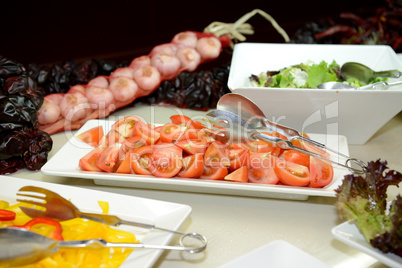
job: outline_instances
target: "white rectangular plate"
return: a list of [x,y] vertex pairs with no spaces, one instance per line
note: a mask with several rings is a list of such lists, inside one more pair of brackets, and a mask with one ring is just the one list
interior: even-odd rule
[[[182,224],[191,212],[191,206],[173,203],[137,197],[104,192],[76,187],[62,185],[23,179],[7,176],[0,176],[0,199],[13,204],[17,203],[16,198],[16,194],[19,189],[24,186],[35,186],[42,187],[57,193],[69,200],[81,210],[87,212],[103,213],[97,202],[100,201],[105,201],[109,203],[109,213],[118,216],[123,219],[148,223],[160,227],[173,230],[177,230]],[[121,267],[151,267],[157,261],[163,250],[143,249],[135,249],[125,261]],[[119,229],[134,233],[139,240],[143,243],[161,245],[167,245],[173,237],[171,233],[155,231],[150,231],[146,229],[121,225]]]
[[355,224],[351,221],[347,221],[333,228],[332,231],[333,236],[338,240],[348,245],[369,255],[375,258],[384,264],[390,267],[402,267],[402,258],[394,254],[388,253],[386,254],[377,249],[373,247],[368,243],[366,241]]
[[[342,182],[344,176],[350,172],[347,169],[339,167],[334,167],[334,179],[330,184],[323,188],[296,187],[280,185],[273,185],[250,183],[243,183],[224,181],[203,180],[195,179],[172,178],[168,179],[141,175],[81,171],[78,165],[80,159],[94,148],[84,143],[76,138],[77,135],[87,130],[99,125],[103,126],[105,133],[108,132],[113,122],[104,120],[90,120],[43,166],[41,170],[44,174],[51,175],[69,177],[74,177],[88,179],[93,179],[96,184],[112,186],[157,189],[192,192],[197,192],[232,195],[264,197],[303,200],[308,199],[308,196],[322,196],[335,197],[335,191]],[[316,134],[309,134],[312,139],[325,144],[329,147],[344,154],[348,155],[348,146],[345,136]]]
[[226,264],[219,267],[220,268],[235,268],[252,267],[257,268],[261,267],[280,268],[306,267],[313,268],[329,268],[329,266],[307,253],[287,242],[282,240],[275,240],[275,241],[256,249]]

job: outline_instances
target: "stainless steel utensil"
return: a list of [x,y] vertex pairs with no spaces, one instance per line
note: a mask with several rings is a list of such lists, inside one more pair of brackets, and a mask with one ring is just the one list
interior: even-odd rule
[[198,247],[173,246],[153,245],[141,243],[111,243],[101,239],[78,240],[74,241],[58,241],[24,229],[14,228],[2,228],[0,231],[0,265],[17,266],[32,264],[53,254],[61,248],[77,248],[88,247],[97,248],[101,247],[114,248],[137,248],[156,249],[173,250],[186,251],[192,253],[197,253],[202,251],[205,249],[206,243]]
[[[297,130],[278,124],[272,122],[267,119],[264,114],[254,102],[242,95],[234,93],[229,93],[222,96],[219,100],[217,104],[217,111],[224,110],[233,113],[241,118],[247,122],[247,127],[258,129],[265,128],[271,131],[275,131],[287,137],[291,141],[297,139],[337,154],[344,158],[349,158],[349,157],[334,150],[325,146],[324,144],[317,142],[301,135]],[[212,114],[216,111],[212,111],[211,116],[217,116]]]
[[185,247],[185,239],[192,238],[197,240],[203,245],[199,248],[193,249],[195,253],[204,250],[207,244],[207,240],[203,235],[196,233],[185,233],[173,230],[171,230],[155,226],[155,225],[123,220],[118,217],[113,215],[82,212],[69,201],[56,193],[40,187],[32,186],[25,186],[21,188],[17,194],[19,196],[30,197],[35,199],[17,199],[17,201],[36,205],[46,209],[42,210],[24,207],[20,207],[23,212],[32,218],[43,217],[51,218],[63,221],[79,217],[99,222],[113,226],[118,226],[122,224],[155,230],[173,233],[181,236],[179,242],[182,247]]
[[258,139],[269,143],[273,143],[281,149],[292,149],[321,159],[346,168],[355,173],[362,173],[364,170],[354,168],[348,165],[349,162],[356,162],[360,168],[366,165],[360,160],[358,160],[337,152],[337,155],[346,159],[344,164],[330,158],[327,158],[320,154],[313,152],[294,146],[291,141],[263,134],[257,131],[253,128],[243,119],[232,112],[220,110],[215,110],[206,114],[210,119],[203,119],[203,123],[207,128],[203,130],[209,135],[213,137],[214,139],[224,143],[233,142],[246,142],[252,140]]
[[317,86],[318,89],[339,90],[337,89],[356,90],[378,90],[378,89],[382,90],[387,89],[390,87],[398,85],[402,85],[402,81],[390,82],[382,81],[375,83],[371,84],[357,88],[347,84],[345,84],[341,82],[329,82],[323,83]]
[[367,84],[368,83],[374,78],[379,76],[382,77],[386,77],[399,78],[402,74],[399,70],[393,70],[375,71],[364,65],[356,62],[347,62],[343,64],[341,68],[341,72],[343,76],[346,80],[350,78],[356,78],[363,82]]

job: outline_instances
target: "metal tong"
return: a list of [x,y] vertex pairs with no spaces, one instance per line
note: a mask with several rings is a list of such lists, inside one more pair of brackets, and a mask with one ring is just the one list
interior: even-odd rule
[[[203,251],[207,245],[207,240],[203,235],[196,233],[184,233],[177,231],[163,228],[150,224],[123,220],[118,217],[113,215],[82,212],[69,201],[61,196],[54,192],[40,187],[32,186],[23,186],[16,195],[35,199],[17,199],[17,201],[32,204],[46,209],[42,210],[25,207],[20,207],[23,212],[32,218],[43,217],[51,218],[63,221],[79,217],[99,222],[113,226],[118,226],[122,224],[145,228],[153,230],[153,229],[173,233],[181,236],[179,241],[180,246],[147,245],[143,244],[136,247],[178,250],[187,251],[191,253],[195,253]],[[190,247],[186,246],[185,240],[190,238],[197,240],[197,247]]]
[[[362,161],[348,156],[332,149],[320,143],[300,135],[296,130],[280,125],[272,123],[271,128],[288,138],[288,140],[263,134],[254,129],[255,122],[249,123],[237,115],[229,111],[223,110],[214,110],[206,114],[210,119],[206,119],[202,120],[210,124],[203,123],[207,128],[205,131],[215,139],[225,143],[230,141],[237,142],[241,142],[258,139],[269,143],[273,143],[281,149],[292,149],[324,160],[346,168],[355,173],[363,173],[363,168],[366,164]],[[319,154],[293,145],[291,141],[299,138],[302,142],[307,142],[322,149],[335,153],[339,157],[346,159],[344,164],[330,158],[326,158]],[[351,162],[356,163],[360,168],[358,169],[347,165]],[[264,123],[270,123],[270,122],[264,119]]]

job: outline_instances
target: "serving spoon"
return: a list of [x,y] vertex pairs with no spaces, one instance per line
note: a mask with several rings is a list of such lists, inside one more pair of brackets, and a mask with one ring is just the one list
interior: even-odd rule
[[347,62],[343,64],[341,68],[341,72],[346,81],[348,78],[356,78],[363,82],[367,84],[368,83],[374,78],[379,76],[382,77],[386,77],[399,78],[402,74],[399,70],[393,70],[375,71],[370,68],[369,67],[359,63],[355,62]]
[[375,83],[364,86],[358,88],[351,86],[351,85],[340,82],[326,82],[321,84],[317,86],[317,89],[322,89],[335,90],[339,89],[356,90],[363,90],[374,89],[372,90],[379,89],[388,89],[389,87],[398,85],[402,84],[402,81],[391,82],[381,81],[376,83]]

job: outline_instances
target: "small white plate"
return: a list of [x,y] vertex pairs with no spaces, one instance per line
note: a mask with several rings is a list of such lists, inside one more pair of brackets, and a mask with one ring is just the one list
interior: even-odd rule
[[[24,186],[35,186],[42,187],[57,193],[74,203],[79,209],[86,212],[100,213],[102,212],[97,202],[100,201],[105,201],[109,203],[109,213],[117,216],[123,219],[142,222],[168,229],[177,230],[182,224],[191,212],[191,206],[173,203],[143,198],[123,195],[69,186],[29,180],[6,176],[0,176],[0,199],[13,204],[17,203],[16,198],[16,194],[19,189]],[[151,267],[157,260],[163,251],[162,250],[142,249],[135,249],[124,262],[121,267]],[[173,237],[171,233],[155,231],[150,231],[146,229],[121,225],[119,229],[134,233],[139,240],[143,243],[161,245],[167,245]]]
[[[156,189],[192,192],[200,192],[218,194],[265,197],[274,198],[304,200],[308,199],[308,196],[322,196],[335,197],[335,191],[342,182],[344,175],[350,173],[347,169],[339,167],[334,167],[334,179],[330,184],[322,188],[298,187],[279,185],[273,185],[250,183],[242,183],[223,181],[175,178],[168,179],[142,175],[130,174],[123,174],[99,172],[89,172],[80,170],[78,164],[80,159],[94,148],[76,138],[76,136],[85,131],[97,126],[102,125],[106,134],[114,122],[103,120],[90,120],[43,166],[41,170],[44,174],[58,176],[83,178],[84,179],[93,179],[96,184],[100,185]],[[345,136],[316,134],[309,134],[311,138],[326,145],[331,148],[344,154],[348,155],[348,146]]]
[[220,268],[240,268],[247,267],[260,268],[258,267],[283,268],[305,267],[314,268],[328,268],[330,267],[307,253],[287,242],[282,240],[275,240],[275,241],[254,250],[230,262],[219,267]]
[[390,267],[402,267],[402,258],[394,254],[388,253],[386,254],[377,249],[373,247],[368,243],[366,241],[355,224],[351,221],[347,221],[333,228],[332,231],[333,236],[338,240],[348,245],[369,255],[377,259],[384,264]]

